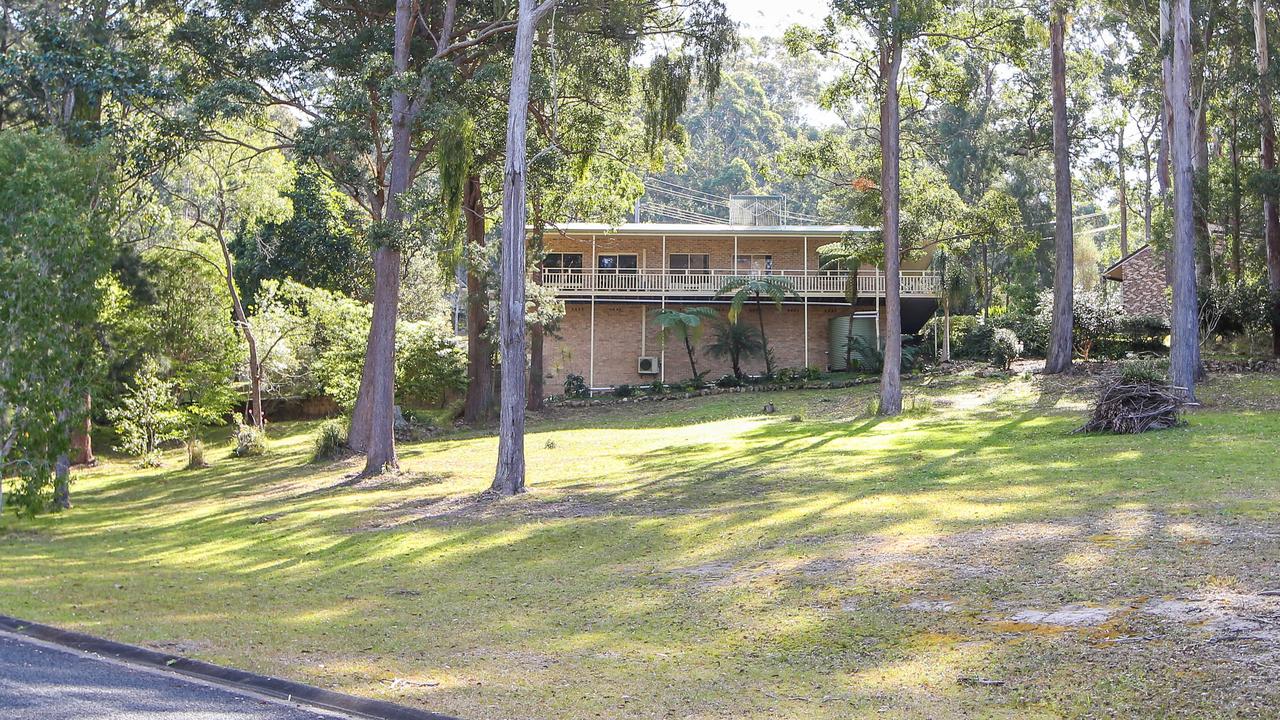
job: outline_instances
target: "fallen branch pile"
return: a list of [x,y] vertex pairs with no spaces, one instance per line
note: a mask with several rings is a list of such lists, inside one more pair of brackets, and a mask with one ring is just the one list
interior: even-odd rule
[[1183,424],[1181,409],[1188,404],[1181,389],[1158,383],[1121,378],[1106,386],[1089,419],[1077,432],[1104,432],[1130,434],[1174,427]]

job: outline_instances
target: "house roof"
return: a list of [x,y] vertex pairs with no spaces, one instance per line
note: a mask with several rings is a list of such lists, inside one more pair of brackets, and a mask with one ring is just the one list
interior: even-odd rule
[[877,227],[849,225],[804,225],[758,226],[722,224],[627,223],[615,226],[602,223],[564,223],[547,227],[549,232],[558,232],[565,235],[653,236],[700,237],[710,236],[821,237],[839,237],[849,233],[868,233],[880,231]]
[[1125,264],[1142,253],[1151,250],[1150,244],[1145,244],[1120,259],[1107,268],[1101,273],[1101,277],[1105,279],[1120,282],[1124,281],[1124,276],[1123,269]]

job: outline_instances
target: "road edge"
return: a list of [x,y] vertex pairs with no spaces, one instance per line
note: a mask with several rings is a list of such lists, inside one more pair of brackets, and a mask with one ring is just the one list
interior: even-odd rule
[[0,630],[15,635],[153,670],[185,676],[228,689],[244,691],[290,702],[375,720],[459,720],[450,716],[411,708],[384,701],[360,697],[270,676],[262,675],[131,645],[0,614]]

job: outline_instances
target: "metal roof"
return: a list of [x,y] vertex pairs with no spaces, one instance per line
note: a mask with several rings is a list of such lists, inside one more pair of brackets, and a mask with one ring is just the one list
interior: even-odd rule
[[626,223],[614,226],[602,223],[564,223],[548,226],[547,231],[553,233],[558,232],[565,235],[653,236],[785,236],[838,237],[850,233],[867,233],[880,231],[877,227],[846,225],[806,225],[760,226],[717,224],[635,223]]

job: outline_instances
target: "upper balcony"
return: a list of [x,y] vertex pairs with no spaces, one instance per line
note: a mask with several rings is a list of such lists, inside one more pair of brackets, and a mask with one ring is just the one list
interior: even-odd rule
[[[772,270],[761,272],[726,269],[712,269],[691,271],[675,270],[638,270],[595,271],[574,268],[542,271],[542,284],[555,290],[558,296],[564,298],[585,298],[595,296],[650,298],[710,299],[718,295],[727,282],[736,277],[766,276],[779,278],[791,285],[796,297],[828,300],[845,298],[850,277],[847,271]],[[940,298],[942,285],[940,273],[925,270],[901,271],[900,295],[905,298]],[[862,271],[856,275],[857,297],[884,297],[885,274]]]

